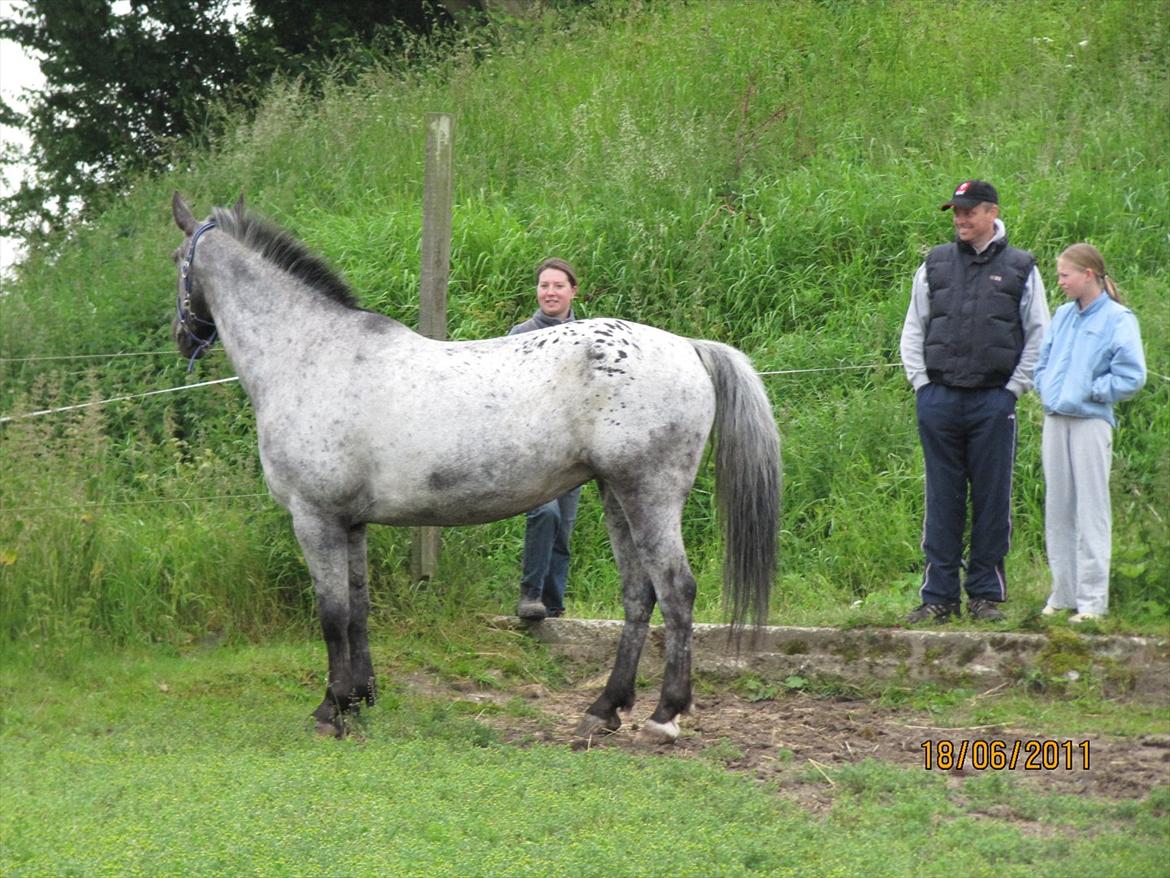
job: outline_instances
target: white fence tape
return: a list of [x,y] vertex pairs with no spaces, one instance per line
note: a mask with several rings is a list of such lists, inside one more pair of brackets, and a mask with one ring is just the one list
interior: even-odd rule
[[0,417],[0,424],[16,420],[31,418],[103,405],[110,403],[137,399],[225,383],[238,381],[238,375],[232,377],[146,392],[62,407],[42,410],[15,415]]
[[[111,403],[148,397],[238,381],[238,375],[227,378],[191,384],[85,403],[0,417],[0,424],[18,420],[77,410]],[[758,373],[761,377],[818,373],[853,371],[886,368],[901,368],[901,363],[876,364],[799,369],[762,371]],[[89,358],[91,354],[77,357],[64,357],[26,358],[18,361],[81,359]],[[1150,371],[1151,376],[1170,383],[1170,377]],[[115,354],[111,355],[91,355],[97,357],[135,356],[135,354]],[[17,360],[0,360],[0,362],[17,362]]]

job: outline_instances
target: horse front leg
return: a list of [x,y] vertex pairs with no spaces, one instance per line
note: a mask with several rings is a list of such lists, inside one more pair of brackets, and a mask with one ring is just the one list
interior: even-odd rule
[[370,604],[368,584],[367,535],[366,524],[351,527],[347,533],[348,549],[349,603],[349,618],[348,633],[350,666],[353,685],[352,698],[355,704],[361,700],[372,706],[377,698],[376,683],[368,641],[368,617]]
[[346,528],[334,519],[309,513],[293,513],[294,530],[313,579],[319,615],[328,656],[328,676],[324,699],[313,713],[318,733],[340,737],[344,732],[343,714],[353,703],[354,684],[349,637],[351,616],[349,578],[349,541]]

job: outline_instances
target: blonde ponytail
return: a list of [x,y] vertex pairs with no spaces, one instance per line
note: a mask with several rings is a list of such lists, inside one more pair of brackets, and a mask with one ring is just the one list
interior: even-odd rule
[[1123,303],[1121,295],[1115,283],[1111,277],[1106,274],[1103,277],[1105,291],[1113,300],[1119,303]]

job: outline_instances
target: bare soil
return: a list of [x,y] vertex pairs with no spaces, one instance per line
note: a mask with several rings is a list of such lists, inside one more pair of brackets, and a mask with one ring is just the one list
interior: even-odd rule
[[[1003,753],[1011,753],[1015,742],[1055,740],[1037,730],[1002,725],[944,729],[930,724],[929,714],[909,708],[890,708],[862,700],[836,700],[795,692],[775,700],[751,701],[728,690],[696,695],[691,714],[680,717],[681,735],[673,745],[648,745],[638,741],[637,731],[656,703],[657,691],[645,690],[617,732],[584,740],[574,736],[578,721],[606,682],[603,677],[575,681],[564,689],[552,690],[536,684],[509,690],[446,691],[451,698],[501,705],[523,698],[527,710],[485,710],[478,719],[496,730],[501,739],[522,746],[533,742],[560,743],[577,748],[616,748],[627,751],[706,759],[775,786],[781,794],[816,812],[827,810],[833,799],[832,769],[870,759],[926,771],[927,741],[933,758],[937,758],[937,742],[947,740],[958,750],[966,740],[968,751],[963,768],[946,771],[949,785],[961,787],[967,779],[998,772],[972,767],[972,759],[987,759],[988,749],[970,750],[978,742],[1003,741]],[[1119,737],[1091,734],[1076,738],[1070,750],[1047,747],[1048,768],[1038,748],[1035,769],[1024,768],[1030,745],[1022,743],[1012,775],[1037,792],[1082,795],[1113,799],[1142,799],[1155,787],[1170,783],[1170,735]],[[409,686],[435,696],[444,687],[415,677]],[[1082,764],[1087,740],[1089,765]]]

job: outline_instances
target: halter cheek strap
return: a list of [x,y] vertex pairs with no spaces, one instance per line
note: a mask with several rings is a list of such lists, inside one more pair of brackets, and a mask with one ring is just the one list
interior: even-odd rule
[[[217,226],[214,221],[207,221],[198,228],[193,235],[188,252],[181,265],[182,291],[177,293],[176,302],[177,319],[190,339],[197,343],[188,363],[188,372],[193,371],[196,360],[214,344],[218,337],[218,331],[213,321],[203,319],[191,312],[190,307],[192,292],[191,268],[195,254],[197,244],[202,235]],[[192,323],[212,328],[207,338],[197,334],[191,327]]]

